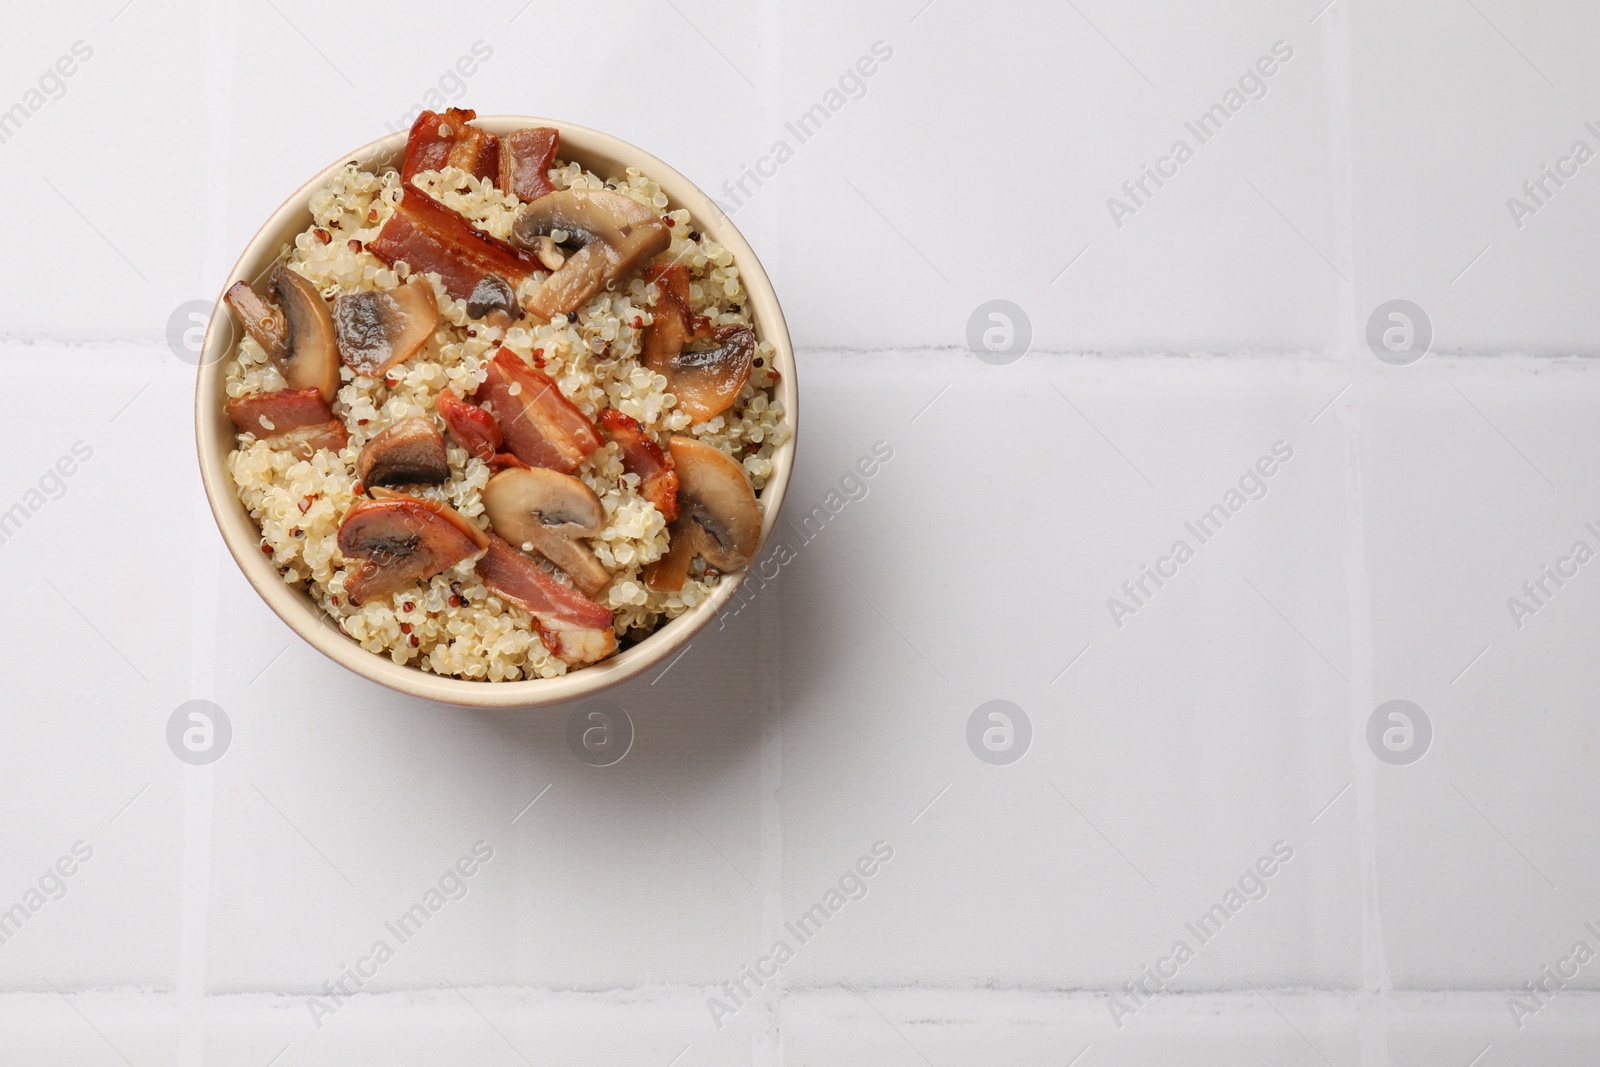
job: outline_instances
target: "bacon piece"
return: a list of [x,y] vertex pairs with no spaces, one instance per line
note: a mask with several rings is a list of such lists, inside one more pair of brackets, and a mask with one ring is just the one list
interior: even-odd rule
[[437,171],[451,165],[470,172],[477,177],[495,180],[498,173],[499,149],[497,136],[468,124],[477,116],[472,109],[449,108],[442,115],[425,109],[415,121],[409,134],[402,174],[403,183],[409,190],[413,176],[424,171]]
[[652,310],[653,321],[644,331],[641,362],[658,373],[663,373],[687,342],[708,339],[713,335],[708,317],[694,314],[690,305],[688,268],[682,264],[658,264],[647,269],[642,276],[644,283],[657,285],[659,296]]
[[332,412],[315,387],[245,395],[229,400],[224,407],[228,415],[242,431],[254,433],[259,437],[278,436],[335,420]]
[[290,435],[286,435],[282,440],[296,450],[302,459],[308,459],[317,451],[324,449],[337,452],[345,448],[348,443],[348,431],[341,421],[335,420],[330,422],[307,428]]
[[492,414],[482,408],[458,398],[447,390],[440,393],[436,401],[436,406],[452,437],[475,457],[487,463],[496,470],[508,467],[526,468],[527,464],[509,453],[500,452],[504,439],[500,426]]
[[537,199],[553,191],[555,187],[549,182],[548,171],[553,166],[559,142],[559,131],[553,128],[533,127],[515,131],[500,138],[498,153],[498,188],[525,202]]
[[678,479],[672,460],[646,432],[638,421],[614,409],[608,408],[600,414],[598,421],[608,435],[622,448],[624,470],[641,478],[641,492],[661,513],[669,525],[678,515],[677,491]]
[[533,271],[545,269],[535,257],[470,225],[466,218],[415,187],[407,187],[395,212],[387,221],[377,237],[366,248],[390,265],[402,260],[408,263],[413,273],[437,272],[451,297],[466,300],[487,274],[497,274],[508,280],[513,289]]
[[550,638],[555,638],[554,652],[569,663],[594,661],[603,658],[616,648],[611,612],[562,583],[500,537],[490,534],[488,549],[476,564],[476,570],[490,590],[530,612],[541,629],[540,637],[550,646]]
[[565,397],[552,379],[527,365],[509,349],[501,348],[487,369],[487,377],[479,392],[485,405],[500,423],[509,452],[529,465],[548,468],[569,474],[603,442],[598,432],[581,410]]
[[307,388],[246,395],[229,400],[224,409],[241,431],[253,433],[260,439],[273,441],[277,446],[294,448],[305,459],[319,449],[340,450],[348,443],[348,435],[343,422],[336,418],[317,388]]

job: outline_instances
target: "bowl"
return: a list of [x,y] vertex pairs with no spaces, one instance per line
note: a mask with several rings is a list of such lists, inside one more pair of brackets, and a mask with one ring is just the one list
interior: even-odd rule
[[[634,677],[677,654],[734,596],[750,568],[724,577],[704,602],[661,626],[646,639],[606,660],[556,678],[490,682],[435,675],[363,649],[320,611],[306,591],[285,583],[259,548],[261,533],[238,496],[225,462],[235,443],[235,427],[223,411],[225,362],[240,334],[220,294],[203,342],[196,389],[196,438],[201,477],[222,537],[239,568],[269,608],[315,649],[356,674],[398,692],[438,702],[482,708],[530,708],[587,698]],[[528,126],[552,126],[560,131],[560,157],[610,179],[632,165],[657,182],[675,207],[688,208],[697,227],[733,252],[754,313],[757,335],[774,346],[774,365],[782,375],[775,395],[783,403],[792,436],[773,456],[773,471],[759,497],[765,507],[760,546],[750,565],[755,566],[775,524],[793,467],[798,408],[793,350],[776,294],[751,247],[716,203],[677,170],[629,143],[586,127],[537,117],[495,116],[476,120],[476,125],[499,135]],[[400,165],[407,137],[403,131],[380,139],[342,156],[312,178],[275,211],[248,244],[223,285],[223,292],[237,280],[256,282],[281,258],[310,220],[309,200],[347,161],[356,160],[369,169]]]

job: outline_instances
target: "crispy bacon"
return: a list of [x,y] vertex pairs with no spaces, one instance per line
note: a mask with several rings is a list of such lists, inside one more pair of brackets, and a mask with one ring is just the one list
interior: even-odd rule
[[669,525],[678,515],[677,491],[678,479],[672,460],[646,432],[638,421],[614,409],[607,409],[600,414],[598,421],[608,435],[622,448],[624,470],[641,478],[641,492],[661,513]]
[[470,172],[477,177],[495,180],[500,169],[498,137],[469,124],[477,116],[472,109],[449,108],[442,115],[425,109],[415,121],[409,134],[401,178],[408,189],[415,174],[427,171],[437,171],[451,165]]
[[690,303],[688,268],[684,264],[656,264],[642,274],[643,282],[656,285],[660,295],[652,311],[653,323],[645,328],[641,363],[662,374],[686,342],[708,339],[713,335],[708,317],[693,314]]
[[535,257],[470,225],[464,217],[415,187],[407,187],[397,209],[374,240],[366,248],[390,265],[404,260],[413,273],[438,272],[449,295],[466,300],[487,274],[499,274],[514,288],[533,271],[545,269]]
[[498,150],[498,187],[525,202],[535,200],[555,190],[548,178],[548,171],[553,166],[559,142],[559,131],[553,128],[533,127],[515,131],[500,138]]
[[488,551],[476,564],[477,571],[490,589],[534,614],[542,624],[557,624],[557,628],[573,628],[610,631],[612,612],[562,583],[500,537],[490,534]]
[[552,379],[527,365],[509,349],[501,348],[487,369],[487,377],[478,394],[499,422],[509,451],[527,464],[571,474],[602,442],[598,432],[582,411],[566,398]]
[[244,395],[227,401],[226,412],[241,430],[253,433],[260,437],[274,437],[335,421],[333,413],[316,388]]
[[525,463],[515,456],[500,451],[504,440],[500,426],[492,414],[482,408],[458,398],[446,389],[438,395],[436,406],[452,437],[473,455],[497,470],[506,467],[528,467]]
[[273,440],[279,445],[292,447],[306,458],[319,449],[340,450],[348,443],[348,435],[343,422],[336,418],[317,388],[244,395],[227,401],[224,409],[241,431],[249,432],[264,440]]

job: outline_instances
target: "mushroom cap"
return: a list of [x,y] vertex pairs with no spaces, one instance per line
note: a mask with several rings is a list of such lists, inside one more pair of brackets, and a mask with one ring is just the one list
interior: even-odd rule
[[755,553],[760,540],[761,518],[754,491],[741,466],[717,448],[692,437],[673,435],[668,442],[678,480],[679,523],[686,518],[701,530],[699,553],[710,565],[724,571],[733,571],[743,567]]
[[687,413],[695,423],[704,422],[726,410],[735,402],[747,383],[752,372],[756,342],[753,332],[746,326],[734,324],[716,328],[713,335],[717,343],[716,347],[699,351],[683,348],[667,362],[665,367],[650,367],[668,378],[668,389],[677,399],[677,407]]
[[338,534],[338,548],[345,557],[362,561],[357,570],[346,578],[345,591],[352,606],[428,579],[489,545],[487,535],[445,504],[380,489],[381,497],[357,503],[345,515]]
[[493,476],[481,491],[481,499],[495,531],[515,544],[518,539],[510,530],[531,523],[566,537],[578,536],[597,537],[604,531],[606,510],[594,491],[580,479],[545,468],[507,469]]
[[395,289],[341,294],[335,301],[332,317],[336,333],[339,358],[359,374],[376,377],[413,356],[432,336],[438,325],[439,313],[436,295],[430,282],[419,274]]
[[523,248],[537,248],[538,239],[560,229],[568,235],[567,243],[581,246],[543,284],[530,302],[529,309],[545,318],[570,312],[587,300],[599,287],[626,276],[669,247],[671,240],[669,231],[656,213],[626,196],[609,190],[567,190],[553,191],[529,203],[519,215],[512,229],[512,243]]
[[330,309],[320,294],[304,276],[279,263],[270,275],[270,287],[286,323],[286,338],[278,362],[289,389],[316,388],[324,399],[331,402],[340,384],[338,348]]
[[605,527],[605,510],[596,494],[580,479],[544,468],[506,469],[491,478],[480,494],[493,531],[515,546],[528,545],[562,569],[586,595],[592,595],[610,581],[610,574],[588,547],[575,538],[600,536]]
[[667,552],[650,565],[644,573],[645,583],[650,590],[669,592],[681,591],[687,579],[689,569],[695,556],[700,554],[701,541],[707,539],[707,534],[687,515],[682,515],[669,525],[669,546]]
[[230,287],[223,298],[239,319],[246,332],[260,345],[270,358],[280,361],[287,355],[288,325],[280,308],[265,301],[242,279]]
[[441,484],[448,480],[450,472],[444,440],[439,430],[429,418],[414,417],[399,420],[378,433],[367,442],[357,460],[356,473],[362,485],[387,487],[409,484]]
[[500,321],[491,320],[491,324],[505,327],[521,316],[521,310],[516,301],[515,291],[507,279],[498,274],[491,272],[486,274],[475,285],[466,302],[466,310],[469,317],[475,320],[481,320],[492,315],[504,316]]

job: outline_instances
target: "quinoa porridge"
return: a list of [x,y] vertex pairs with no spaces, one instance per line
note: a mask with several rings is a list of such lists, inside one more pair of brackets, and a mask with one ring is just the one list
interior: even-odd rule
[[759,340],[734,258],[637,169],[606,178],[560,159],[558,131],[535,127],[498,137],[470,124],[474,112],[452,109],[418,117],[400,171],[347,165],[310,200],[311,222],[266,276],[235,285],[226,296],[245,333],[225,366],[226,409],[240,431],[226,466],[283,581],[302,586],[343,632],[370,652],[437,674],[487,681],[556,676],[604,659],[704,600],[722,576],[746,566],[759,544],[763,490],[775,450],[789,438],[769,342]]

